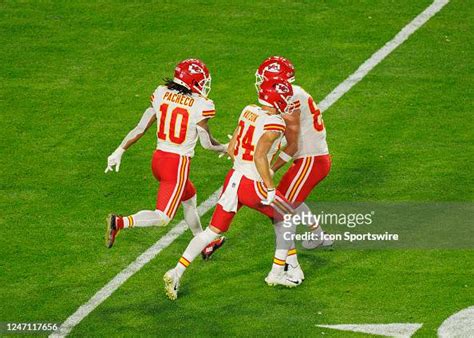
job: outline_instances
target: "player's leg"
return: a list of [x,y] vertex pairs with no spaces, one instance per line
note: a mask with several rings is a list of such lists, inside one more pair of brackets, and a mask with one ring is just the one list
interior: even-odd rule
[[197,208],[197,199],[196,190],[192,182],[188,178],[184,191],[181,204],[183,205],[184,218],[194,236],[203,231],[200,219]]
[[[199,233],[191,240],[183,254],[177,263],[176,267],[166,272],[164,276],[166,294],[172,300],[176,299],[179,286],[179,281],[186,269],[195,258],[201,253],[203,249],[218,237],[221,232],[226,232],[235,214],[234,212],[228,212],[224,210],[220,204],[217,204],[212,217],[209,228]],[[232,169],[227,176],[223,189],[223,193],[227,186],[229,179],[233,172]]]
[[[320,182],[328,175],[330,169],[331,163],[329,154],[320,156],[300,158],[296,160],[283,177],[277,189],[290,201],[295,208],[305,201],[307,197],[316,186]],[[303,274],[298,261],[296,246],[293,242],[289,251],[286,263],[286,268],[292,275],[304,278]],[[313,249],[318,247],[329,246],[333,244],[332,241],[305,241],[304,245],[306,248]],[[322,231],[321,227],[317,227],[309,230],[320,236]],[[304,206],[304,212],[311,212],[308,208]]]
[[[198,234],[203,231],[200,219],[197,208],[197,203],[196,190],[192,182],[188,178],[182,199],[182,202],[184,214],[184,218],[194,236]],[[220,237],[211,242],[202,252],[203,259],[209,259],[212,254],[223,245],[226,239],[224,236],[220,236]]]
[[182,198],[186,181],[188,181],[190,158],[160,151],[155,151],[152,162],[152,170],[156,179],[160,181],[160,185],[157,195],[157,202],[155,210],[143,210],[129,216],[121,216],[111,215],[108,219],[106,239],[106,243],[109,248],[113,245],[116,236],[119,231],[123,229],[137,227],[162,226],[167,225],[174,216]]
[[[288,196],[295,186],[300,178],[304,177],[305,172],[308,170],[307,166],[308,164],[306,160],[305,162],[303,157],[295,160],[291,166],[283,176],[277,188],[287,199]],[[296,246],[294,241],[292,241],[288,254],[286,261],[285,270],[295,277],[297,277],[304,280],[304,275],[298,261],[297,254]],[[297,207],[294,204],[293,207]],[[289,202],[295,202],[294,200],[292,201]]]
[[163,278],[165,283],[165,291],[168,297],[172,300],[176,300],[179,287],[179,282],[186,269],[197,256],[201,253],[203,249],[218,237],[220,233],[227,231],[228,228],[235,214],[235,213],[224,211],[218,203],[211,220],[210,226],[193,238],[188,245],[183,254],[178,261],[176,267],[166,272]]
[[[202,256],[203,260],[209,260],[216,251],[225,243],[227,237],[221,236],[212,242],[207,246],[206,246],[202,252]],[[224,181],[222,192],[221,191],[220,197],[221,197],[225,190],[230,180],[234,173],[234,170],[230,170],[226,176],[226,177]]]
[[217,238],[219,234],[227,231],[236,213],[225,211],[220,204],[217,204],[210,222],[210,226],[203,231],[204,235],[199,234],[192,240],[183,254],[176,267],[176,268],[180,277],[182,275],[187,267],[206,246]]
[[303,158],[299,158],[301,159],[296,159],[282,177],[276,189],[281,192],[288,199],[287,195],[290,190],[290,186],[292,189],[295,184],[298,177],[300,177],[301,173],[303,170]]
[[242,198],[239,190],[239,199],[241,203],[264,214],[273,220],[276,236],[276,245],[272,267],[270,272],[265,280],[268,285],[283,285],[289,287],[294,287],[300,284],[301,280],[293,280],[284,272],[286,258],[291,244],[291,240],[296,228],[295,224],[285,224],[284,220],[287,214],[292,214],[293,209],[281,193],[277,191],[275,202],[268,206],[261,203],[262,200],[266,198],[266,189],[262,183],[249,180],[245,178],[241,182]]
[[[331,162],[330,155],[322,155],[320,156],[310,157],[306,158],[311,164],[310,169],[310,173],[303,179],[301,184],[296,187],[294,195],[292,195],[292,202],[296,205],[301,205],[302,212],[310,215],[311,211],[307,205],[303,203],[311,192],[320,182],[326,178],[329,173],[331,166]],[[303,241],[302,244],[306,249],[313,249],[331,246],[333,245],[333,241],[328,239],[324,239],[324,233],[322,228],[319,224],[315,224],[307,229],[312,233],[311,239]],[[294,264],[294,262],[290,256],[290,264]]]
[[[330,155],[321,155],[323,156],[306,157],[302,159],[302,165],[303,169],[301,173],[295,175],[289,187],[285,193],[285,197],[292,203],[300,203],[304,202],[311,192],[329,173],[331,165]],[[303,168],[307,167],[306,170]]]
[[190,158],[169,153],[165,153],[161,156],[157,156],[156,160],[154,159],[152,166],[153,171],[156,177],[160,179],[160,185],[157,194],[156,210],[144,210],[128,217],[124,218],[124,227],[137,227],[164,226],[168,224],[174,217],[182,199],[189,176],[190,162]]

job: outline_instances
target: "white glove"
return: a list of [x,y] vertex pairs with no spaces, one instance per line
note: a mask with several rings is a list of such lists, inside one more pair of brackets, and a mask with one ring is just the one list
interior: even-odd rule
[[126,150],[121,147],[119,147],[108,157],[107,162],[107,168],[105,169],[105,173],[110,172],[108,171],[113,171],[113,167],[115,166],[115,171],[118,172],[120,167],[121,159],[122,156],[125,151]]
[[276,193],[276,189],[274,188],[270,189],[267,189],[267,195],[266,199],[262,200],[261,204],[262,203],[264,205],[270,205],[275,199]]
[[[218,157],[220,158],[226,155],[227,155],[227,160],[230,160],[231,159],[230,156],[228,156],[227,152],[221,152]],[[228,151],[229,144],[231,142],[227,142],[229,143],[223,145],[224,146],[225,146]],[[229,140],[232,139],[232,135],[228,134],[227,136]]]
[[227,159],[230,160],[230,155],[229,157],[227,151],[229,144],[228,142],[227,144],[223,144],[223,148],[224,146],[226,150],[225,152],[220,152],[218,156],[220,158],[226,155],[227,155]]

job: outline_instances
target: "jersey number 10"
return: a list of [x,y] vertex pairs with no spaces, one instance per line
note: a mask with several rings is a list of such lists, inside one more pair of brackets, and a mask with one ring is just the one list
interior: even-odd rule
[[[169,125],[168,131],[169,141],[176,144],[181,144],[185,141],[186,137],[187,130],[189,117],[189,112],[185,109],[181,107],[175,107],[171,112],[171,113],[168,125]],[[168,108],[169,104],[161,104],[160,109],[161,115],[159,123],[159,127],[157,135],[159,139],[166,141],[167,139],[167,134],[165,130],[167,123]],[[180,123],[178,130],[177,130],[176,125],[179,119]]]

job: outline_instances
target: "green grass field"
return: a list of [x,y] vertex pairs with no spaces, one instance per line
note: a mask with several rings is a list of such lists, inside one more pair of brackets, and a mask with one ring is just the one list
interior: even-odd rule
[[[139,3],[131,2],[1,1],[0,66],[1,153],[0,322],[62,322],[183,217],[181,211],[167,228],[136,229],[122,233],[111,251],[103,244],[104,218],[110,211],[126,214],[154,207],[157,184],[151,173],[150,162],[156,139],[152,130],[124,155],[120,173],[104,175],[106,159],[148,106],[150,94],[180,59],[192,56],[202,58],[211,69],[217,117],[210,123],[215,135],[225,141],[244,105],[255,102],[254,71],[262,59],[271,54],[285,55],[295,63],[298,82],[319,101],[425,8],[431,1],[219,1]],[[235,219],[224,248],[209,262],[195,261],[184,277],[179,300],[170,303],[162,289],[162,275],[175,264],[191,237],[189,230],[122,286],[73,330],[72,336],[147,335],[172,336],[291,336],[359,336],[351,333],[319,328],[316,324],[372,323],[424,323],[415,336],[434,336],[439,325],[452,314],[474,304],[474,250],[357,250],[301,251],[299,256],[307,278],[302,286],[291,290],[270,288],[263,282],[272,261],[274,234],[268,219],[250,210],[243,210]],[[473,201],[473,50],[472,1],[452,1],[324,114],[333,165],[330,175],[311,195],[310,201]],[[192,163],[191,177],[198,191],[198,201],[203,201],[220,186],[231,163],[199,148]],[[202,218],[203,225],[209,221],[211,211]]]

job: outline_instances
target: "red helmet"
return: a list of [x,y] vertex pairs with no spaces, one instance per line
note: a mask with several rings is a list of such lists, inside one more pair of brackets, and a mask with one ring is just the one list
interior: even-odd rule
[[277,56],[271,56],[264,60],[261,64],[257,70],[255,74],[256,78],[256,86],[258,92],[258,88],[265,79],[275,78],[277,77],[285,80],[291,83],[295,81],[295,72],[293,64],[287,59],[283,57]]
[[195,92],[207,97],[211,89],[211,77],[209,71],[207,67],[201,60],[197,59],[187,59],[182,61],[176,66],[174,74],[174,82],[187,88],[193,92]]
[[281,113],[291,113],[293,108],[292,102],[293,92],[292,86],[287,80],[279,78],[273,78],[271,79],[264,79],[259,88],[258,97],[261,104],[273,107],[277,109]]

